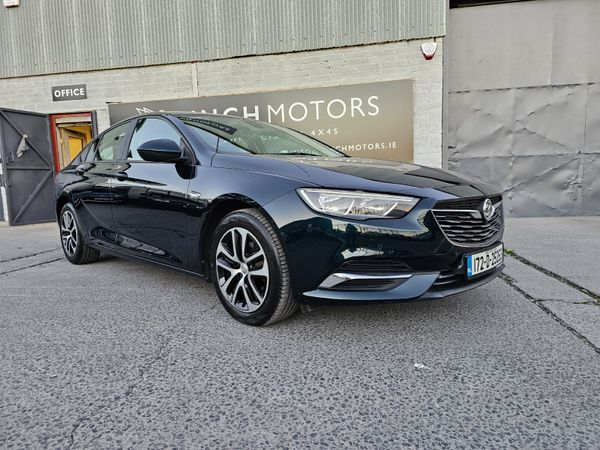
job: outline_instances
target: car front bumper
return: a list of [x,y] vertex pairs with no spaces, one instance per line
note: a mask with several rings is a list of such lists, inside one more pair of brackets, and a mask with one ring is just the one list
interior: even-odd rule
[[438,299],[457,294],[482,286],[496,278],[502,272],[503,264],[475,279],[460,281],[444,287],[437,287],[435,284],[440,274],[439,272],[427,273],[414,273],[405,282],[386,290],[358,290],[360,291],[326,289],[318,288],[312,291],[302,293],[307,300],[318,301],[322,300],[343,301],[396,301],[418,299]]
[[[441,230],[431,212],[435,199],[424,199],[406,216],[400,219],[375,219],[363,221],[351,221],[320,215],[311,210],[292,192],[267,205],[267,213],[274,219],[282,237],[293,289],[297,301],[304,303],[316,303],[322,301],[384,301],[423,298],[431,299],[440,298],[478,287],[492,280],[501,273],[502,265],[471,279],[467,279],[465,259],[467,255],[499,245],[501,236],[494,242],[483,247],[459,247],[450,243]],[[358,266],[349,267],[348,263],[359,262]]]

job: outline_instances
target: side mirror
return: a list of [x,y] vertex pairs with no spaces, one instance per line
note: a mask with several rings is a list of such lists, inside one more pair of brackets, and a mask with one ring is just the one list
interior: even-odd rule
[[182,159],[183,155],[183,151],[177,143],[170,139],[158,139],[154,140],[148,141],[139,146],[137,151],[143,160],[151,162],[176,162]]

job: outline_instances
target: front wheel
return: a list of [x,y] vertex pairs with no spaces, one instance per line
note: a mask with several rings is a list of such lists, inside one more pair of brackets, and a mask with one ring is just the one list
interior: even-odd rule
[[64,254],[68,261],[74,264],[85,264],[94,262],[98,260],[100,255],[99,251],[88,246],[84,243],[75,208],[68,202],[61,210],[59,223],[60,227],[61,241]]
[[289,275],[285,255],[279,238],[273,227],[265,217],[254,209],[244,209],[228,214],[216,227],[211,249],[211,270],[215,288],[221,302],[230,315],[240,322],[254,326],[267,325],[285,319],[297,310],[297,305],[292,296]]

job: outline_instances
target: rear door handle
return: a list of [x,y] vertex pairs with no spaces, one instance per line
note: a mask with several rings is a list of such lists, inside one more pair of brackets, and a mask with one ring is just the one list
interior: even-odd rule
[[123,181],[127,179],[128,178],[128,174],[126,172],[122,171],[115,173],[115,178],[120,181]]

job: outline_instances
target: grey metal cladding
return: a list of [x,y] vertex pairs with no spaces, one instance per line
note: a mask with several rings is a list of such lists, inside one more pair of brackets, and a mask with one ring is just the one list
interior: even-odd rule
[[597,175],[600,169],[600,84],[580,84],[578,85],[552,86],[449,93],[450,111],[448,141],[448,165],[450,169],[480,177],[505,190],[505,210],[511,216],[600,215],[600,182]]
[[102,0],[26,0],[18,8],[0,8],[0,78],[44,74],[141,66],[179,62],[212,60],[247,55],[279,53],[441,36],[445,35],[445,0],[439,0],[228,0]]
[[600,215],[600,111],[600,84],[592,84],[588,86],[586,118],[586,134],[581,176],[582,180],[581,190],[585,207],[585,214],[596,215]]
[[600,41],[600,0],[542,1],[544,0],[449,10],[446,44],[449,70],[445,76],[449,92],[519,87],[600,82],[600,54],[596,43]]
[[487,179],[505,190],[505,205],[507,213],[514,216],[600,215],[600,102],[600,60],[597,44],[600,38],[600,0],[539,0],[450,10],[448,32],[445,42],[449,57],[445,79],[448,90],[446,142],[446,157],[450,168]]

